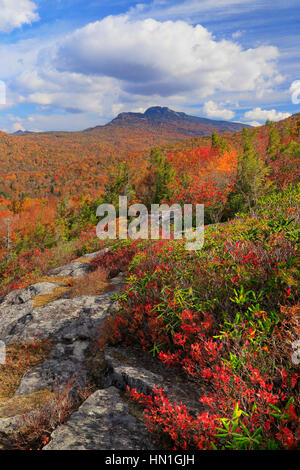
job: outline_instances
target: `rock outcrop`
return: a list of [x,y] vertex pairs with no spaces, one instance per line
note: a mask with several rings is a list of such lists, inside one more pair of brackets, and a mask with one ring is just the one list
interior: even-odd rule
[[[50,340],[51,349],[46,359],[26,372],[21,379],[13,396],[5,403],[0,403],[0,449],[8,436],[15,434],[20,426],[20,415],[25,412],[34,416],[39,412],[35,407],[40,397],[48,393],[52,400],[55,391],[69,387],[72,396],[76,397],[78,392],[91,386],[90,395],[71,415],[65,424],[58,425],[45,449],[135,450],[151,448],[151,443],[146,429],[133,405],[127,403],[123,393],[128,386],[150,395],[155,385],[167,392],[169,399],[187,404],[191,410],[199,406],[198,398],[204,392],[190,385],[186,388],[185,379],[177,372],[171,373],[155,360],[137,349],[128,347],[107,347],[101,357],[92,357],[93,346],[100,333],[105,319],[116,307],[113,295],[120,290],[122,276],[111,280],[111,291],[100,295],[69,298],[67,294],[56,300],[50,300],[53,290],[63,285],[63,279],[70,277],[81,278],[91,271],[91,259],[106,253],[103,251],[85,256],[74,262],[53,270],[48,273],[46,282],[40,282],[24,289],[12,292],[0,300],[0,338],[6,345],[27,344],[39,340]],[[49,294],[50,302],[36,308],[35,298]],[[46,406],[51,406],[51,402],[46,402]],[[32,402],[33,410],[29,409]],[[16,416],[12,415],[15,408]]]
[[119,392],[114,386],[104,390],[98,390],[88,398],[78,410],[74,413],[66,424],[58,427],[52,434],[50,443],[43,450],[142,450],[151,449],[151,445],[148,432],[145,425],[135,418],[130,412],[128,406],[121,397]]

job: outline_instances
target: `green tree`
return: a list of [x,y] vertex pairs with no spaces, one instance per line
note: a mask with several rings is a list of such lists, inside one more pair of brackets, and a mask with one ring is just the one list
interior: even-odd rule
[[169,200],[171,193],[170,185],[174,182],[175,174],[174,170],[171,164],[165,156],[157,149],[152,149],[150,157],[150,168],[154,175],[154,187],[153,198],[152,203],[159,203],[163,200]]
[[269,124],[268,122],[269,132],[269,139],[267,149],[267,154],[269,158],[273,161],[275,160],[277,156],[280,152],[280,145],[281,141],[279,133],[277,129],[274,125],[274,123],[270,122]]
[[251,214],[255,215],[258,199],[267,193],[272,183],[267,178],[270,170],[263,161],[257,154],[254,148],[252,140],[253,138],[251,132],[245,128],[243,130],[243,152],[240,157],[239,162],[235,188],[237,196],[234,199],[247,206]]
[[103,202],[106,203],[113,204],[117,210],[119,206],[119,196],[127,196],[129,201],[133,199],[135,194],[134,189],[130,182],[129,174],[127,165],[124,162],[119,164],[116,168],[110,171],[108,181],[105,186],[104,191]]
[[211,148],[214,149],[218,150],[222,153],[226,151],[230,151],[230,146],[228,142],[221,136],[214,131],[213,130],[211,137]]

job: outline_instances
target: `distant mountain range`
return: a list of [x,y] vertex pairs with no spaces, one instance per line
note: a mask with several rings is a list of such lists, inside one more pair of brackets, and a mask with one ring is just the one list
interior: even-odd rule
[[[133,181],[139,181],[139,177],[144,173],[149,163],[150,148],[159,147],[164,155],[172,153],[182,154],[210,144],[210,136],[212,132],[223,133],[226,140],[236,151],[241,151],[243,146],[241,129],[245,126],[242,124],[223,121],[217,121],[191,116],[173,111],[167,108],[151,107],[144,113],[122,113],[108,124],[78,132],[34,132],[22,131],[13,136],[0,131],[0,197],[15,199],[25,197],[48,197],[50,193],[55,196],[77,196],[87,194],[98,197],[107,181],[107,175],[116,169],[120,163],[126,161]],[[256,150],[261,154],[267,146],[270,130],[269,126],[250,129]],[[273,125],[278,131],[280,136],[288,134],[290,128],[296,128],[300,118],[300,113]]]
[[173,134],[178,139],[205,136],[209,135],[214,131],[220,133],[231,133],[240,131],[245,127],[252,127],[247,125],[239,123],[224,121],[214,120],[188,115],[186,113],[173,111],[167,107],[162,107],[156,106],[148,109],[143,113],[139,113],[127,112],[119,114],[116,118],[104,126],[97,126],[86,131],[99,131],[104,128],[114,129],[119,128],[126,128],[138,130],[157,131],[161,134],[162,130],[166,135]]
[[27,130],[21,131],[23,130],[19,130],[15,132],[14,131],[13,135],[23,136],[29,134],[34,134],[34,132],[30,131],[25,131]]
[[[87,129],[81,132],[94,132],[103,133],[103,136],[107,136],[111,133],[122,131],[124,129],[138,132],[142,131],[152,136],[164,136],[163,140],[166,142],[211,135],[213,131],[220,133],[232,133],[240,131],[245,127],[252,127],[244,124],[226,121],[213,120],[195,116],[192,116],[182,112],[177,112],[165,107],[155,106],[148,109],[143,113],[125,112],[120,114],[110,122],[106,124]],[[12,135],[23,136],[30,134],[36,134],[36,132],[18,130]]]

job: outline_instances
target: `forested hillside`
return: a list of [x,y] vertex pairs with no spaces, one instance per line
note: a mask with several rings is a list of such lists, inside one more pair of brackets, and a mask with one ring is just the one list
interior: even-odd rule
[[151,108],[144,114],[124,113],[105,126],[101,126],[81,132],[56,132],[36,134],[32,133],[21,133],[17,135],[10,135],[0,132],[0,197],[12,199],[21,199],[25,197],[64,196],[90,195],[94,197],[100,194],[108,177],[109,170],[125,159],[133,172],[143,172],[145,168],[145,162],[148,150],[155,146],[186,139],[192,136],[210,135],[214,131],[222,132],[239,130],[243,125],[219,121],[215,121],[189,116],[183,113],[176,113],[166,108]]
[[[166,370],[182,378],[187,389],[197,389],[200,395],[196,406],[173,401],[164,390],[156,388],[151,395],[129,386],[127,398],[135,403],[159,449],[296,449],[299,445],[299,354],[294,348],[299,336],[299,204],[300,114],[276,124],[271,122],[257,129],[246,129],[236,134],[219,134],[193,139],[146,147],[138,151],[139,139],[132,133],[127,149],[118,149],[102,143],[94,129],[82,134],[52,134],[17,136],[1,135],[2,195],[0,202],[0,297],[13,290],[49,281],[48,271],[78,258],[77,269],[89,266],[88,274],[78,281],[63,275],[53,294],[36,296],[32,309],[49,304],[48,316],[53,314],[52,303],[62,296],[70,300],[82,296],[100,299],[110,279],[121,272],[126,280],[116,309],[108,316],[99,336],[97,346],[101,352],[108,347],[138,349],[163,364]],[[182,240],[145,240],[99,241],[96,236],[96,209],[101,202],[112,203],[118,208],[119,195],[127,195],[129,203],[142,202],[149,208],[154,203],[205,203],[205,242],[202,251],[188,252]],[[51,430],[43,425],[40,435],[35,427],[34,442],[26,437],[27,446],[43,447],[50,440]],[[103,248],[107,248],[87,262],[83,255]],[[11,297],[7,296],[0,301],[11,313]],[[0,373],[7,374],[7,365],[0,366]],[[133,153],[128,150],[131,144],[136,147]]]
[[[235,134],[218,135],[214,131],[211,137],[194,138],[138,152],[134,134],[128,139],[135,148],[135,153],[127,153],[122,149],[105,146],[94,131],[75,134],[51,134],[16,136],[2,134],[0,139],[1,177],[0,222],[0,251],[2,258],[2,286],[11,281],[23,280],[25,273],[33,275],[35,269],[30,262],[35,250],[40,250],[44,256],[53,256],[52,250],[70,241],[78,245],[80,237],[86,238],[88,230],[82,228],[89,227],[92,231],[97,221],[95,214],[97,205],[102,201],[117,203],[119,195],[127,193],[130,202],[142,202],[149,206],[152,202],[197,202],[206,204],[206,222],[215,222],[233,217],[234,213],[246,207],[252,209],[257,203],[257,199],[267,191],[270,185],[282,190],[299,178],[299,114],[277,124],[269,123],[261,128],[245,130]],[[20,261],[25,255],[28,261]]]

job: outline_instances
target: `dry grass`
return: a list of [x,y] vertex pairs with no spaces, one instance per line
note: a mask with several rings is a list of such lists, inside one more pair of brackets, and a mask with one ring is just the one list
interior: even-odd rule
[[83,278],[78,279],[74,280],[70,297],[73,298],[83,296],[93,296],[98,295],[111,290],[111,285],[107,278],[107,273],[100,268],[90,273]]
[[76,259],[72,262],[80,263],[91,264],[93,260],[93,259],[86,257],[81,257]]
[[6,364],[0,366],[0,403],[1,405],[12,397],[17,389],[24,374],[34,366],[44,361],[48,355],[52,347],[52,346],[49,340],[45,340],[25,345],[23,344],[15,344],[7,346]]
[[114,358],[118,360],[120,363],[125,364],[130,364],[130,362],[126,357],[121,354],[117,353],[114,353],[112,354]]
[[47,282],[50,283],[61,284],[65,286],[71,286],[73,283],[73,278],[70,276],[43,276],[35,280],[35,283]]
[[90,387],[80,388],[75,392],[74,387],[75,383],[71,381],[62,389],[57,383],[52,394],[48,395],[48,399],[45,404],[38,409],[36,413],[25,413],[20,417],[19,428],[18,432],[6,438],[2,445],[2,449],[9,450],[40,450],[50,441],[50,437],[53,431],[60,425],[65,423],[69,418],[90,395],[95,391],[95,387],[91,386]]
[[53,289],[53,290],[51,294],[42,294],[38,295],[33,298],[34,305],[34,309],[40,307],[44,306],[54,301],[59,299],[64,294],[69,291],[70,291],[70,287],[64,286],[58,286]]
[[0,405],[0,418],[7,418],[27,413],[33,410],[40,409],[47,403],[54,399],[54,393],[50,391],[50,387],[45,389],[33,392],[27,395],[18,395],[11,398],[5,402]]

